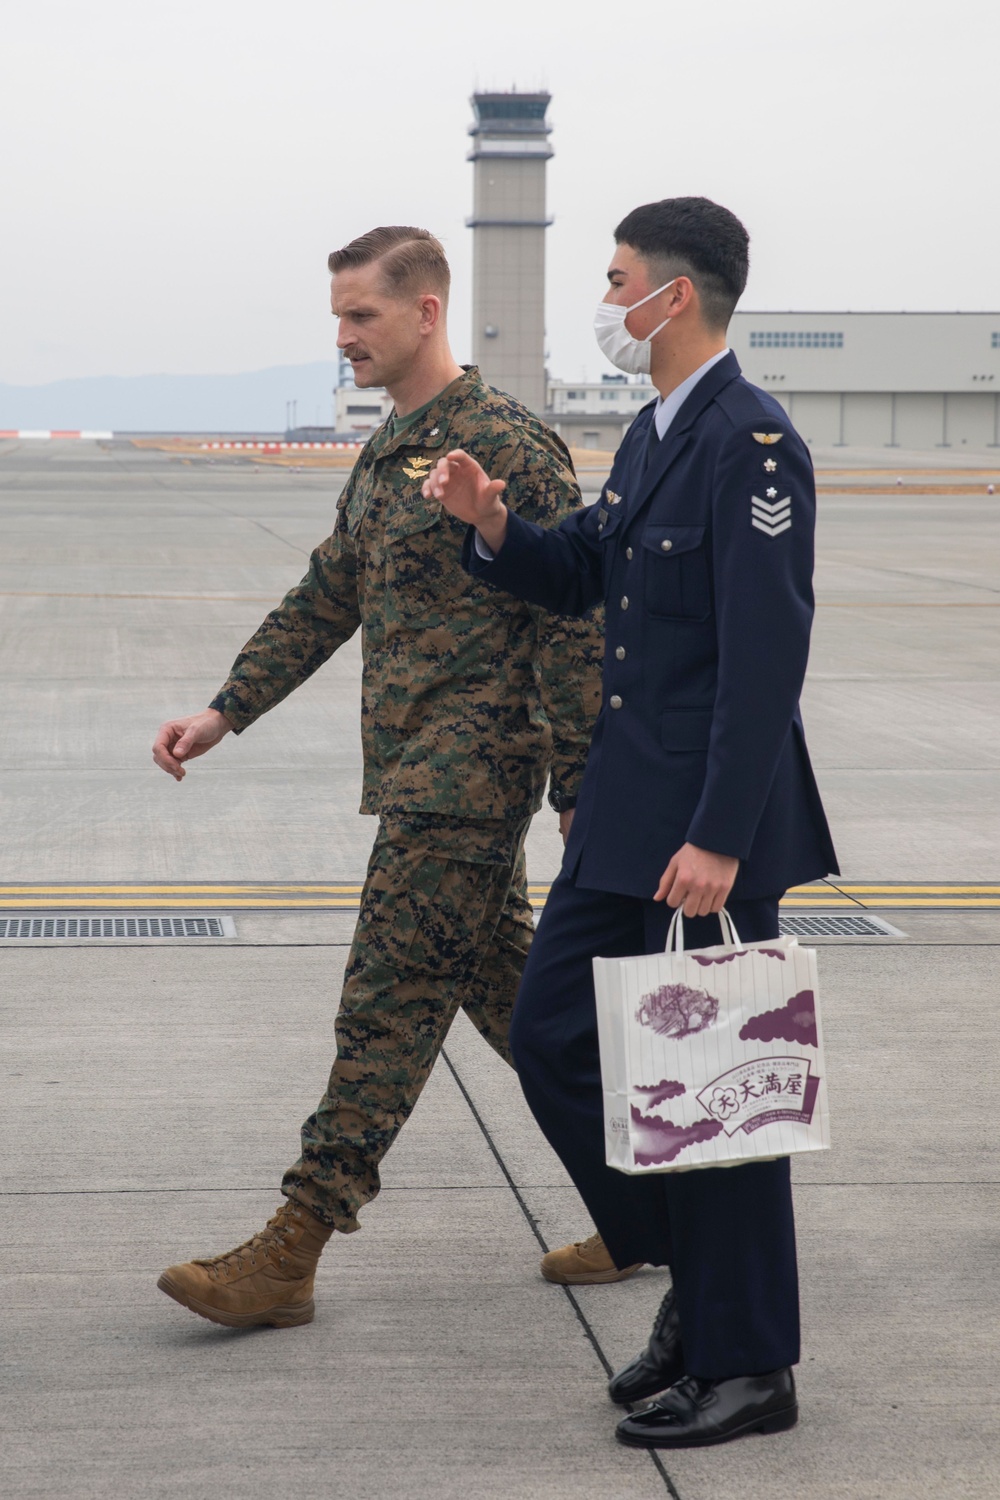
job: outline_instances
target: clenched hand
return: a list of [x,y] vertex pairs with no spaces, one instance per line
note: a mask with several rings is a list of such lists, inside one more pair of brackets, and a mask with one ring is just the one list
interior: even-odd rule
[[737,858],[709,852],[687,842],[674,856],[664,873],[653,899],[657,901],[665,900],[668,906],[674,908],[683,907],[684,917],[693,918],[719,912],[725,904],[736,878],[740,863]]

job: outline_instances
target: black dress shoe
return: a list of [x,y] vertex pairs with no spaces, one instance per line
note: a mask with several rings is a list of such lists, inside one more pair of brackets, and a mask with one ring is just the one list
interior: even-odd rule
[[679,1324],[673,1288],[664,1297],[654,1323],[648,1344],[639,1355],[615,1374],[609,1383],[608,1390],[612,1401],[622,1405],[633,1403],[666,1390],[681,1378],[684,1373]]
[[722,1443],[752,1433],[773,1433],[789,1429],[797,1423],[798,1411],[792,1370],[787,1368],[769,1374],[712,1381],[686,1375],[652,1405],[619,1421],[616,1437],[626,1445],[649,1448],[696,1447]]

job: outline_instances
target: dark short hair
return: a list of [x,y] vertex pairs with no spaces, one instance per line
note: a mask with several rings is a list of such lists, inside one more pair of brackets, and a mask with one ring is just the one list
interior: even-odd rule
[[627,245],[655,268],[655,281],[683,274],[690,277],[699,295],[703,319],[712,330],[724,330],[746,285],[749,266],[749,235],[736,215],[710,200],[699,197],[680,197],[647,204],[635,209],[624,218],[615,230],[615,243]]
[[450,285],[450,269],[442,245],[428,230],[409,226],[382,226],[369,231],[328,256],[328,267],[331,273],[379,262],[381,279],[388,294],[401,297],[416,296],[429,291],[439,296],[446,304]]

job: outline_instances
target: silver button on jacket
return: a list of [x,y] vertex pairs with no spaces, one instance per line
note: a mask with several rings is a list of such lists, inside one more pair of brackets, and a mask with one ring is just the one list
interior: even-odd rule
[[613,695],[610,699],[610,706],[614,709],[620,709],[622,706],[622,698],[618,695]]

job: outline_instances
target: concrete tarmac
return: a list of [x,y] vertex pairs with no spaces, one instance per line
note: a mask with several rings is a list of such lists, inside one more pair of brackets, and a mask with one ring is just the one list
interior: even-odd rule
[[[997,1077],[996,972],[1000,909],[884,911],[906,940],[821,941],[820,959],[835,1149],[795,1163],[804,1328],[800,1426],[789,1435],[651,1458],[616,1446],[605,1375],[643,1343],[668,1276],[648,1269],[623,1285],[565,1292],[539,1279],[540,1250],[591,1232],[582,1204],[527,1113],[514,1079],[460,1016],[423,1098],[385,1163],[382,1195],[364,1212],[362,1233],[335,1241],[320,1267],[316,1322],[301,1330],[237,1333],[201,1322],[155,1290],[157,1272],[173,1260],[221,1251],[249,1235],[278,1205],[277,1183],[326,1078],[350,912],[238,913],[236,940],[147,944],[2,942],[2,1120],[3,1492],[14,1500],[262,1500],[276,1493],[336,1492],[359,1500],[646,1500],[994,1500],[1000,1492]],[[355,641],[274,713],[194,766],[180,787],[152,767],[148,748],[160,719],[202,708],[224,678],[232,657],[329,528],[342,475],[256,469],[249,460],[188,461],[119,445],[0,443],[0,608],[5,714],[0,736],[3,882],[360,881],[374,825],[360,816],[359,655]],[[1000,760],[997,631],[1000,498],[977,493],[890,494],[858,472],[821,497],[815,643],[803,714],[846,878],[873,881],[998,882]],[[542,812],[531,831],[529,878],[549,881],[560,861],[554,814]],[[893,455],[885,474],[930,467],[926,455]],[[990,469],[996,456],[961,454],[962,467]]]

